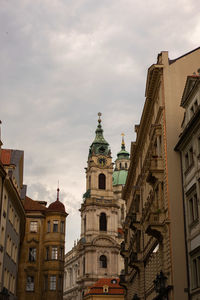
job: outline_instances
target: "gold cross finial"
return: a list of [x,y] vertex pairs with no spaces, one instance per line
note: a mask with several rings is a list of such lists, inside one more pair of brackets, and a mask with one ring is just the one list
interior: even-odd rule
[[98,114],[99,117],[98,122],[100,123],[101,122],[101,118],[102,114],[100,111]]
[[122,147],[126,146],[125,145],[124,138],[125,134],[123,133],[121,133],[122,139]]
[[58,183],[57,194],[57,201],[59,201],[59,190],[60,192],[59,185],[59,181],[58,179]]

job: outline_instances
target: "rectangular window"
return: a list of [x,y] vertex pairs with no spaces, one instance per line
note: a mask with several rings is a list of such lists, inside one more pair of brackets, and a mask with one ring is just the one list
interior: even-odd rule
[[44,278],[44,290],[47,291],[48,289],[48,275],[45,275]]
[[46,260],[49,260],[50,256],[49,258],[49,247],[46,247]]
[[189,156],[187,152],[185,155],[185,170],[187,170],[189,166]]
[[65,231],[65,222],[63,221],[61,221],[61,233],[64,233]]
[[35,262],[36,260],[36,248],[35,247],[33,248],[29,248],[29,262]]
[[193,157],[193,148],[192,146],[189,150],[189,163],[190,167],[194,162]]
[[197,220],[199,216],[198,215],[198,204],[197,193],[195,193],[191,194],[188,198],[189,206],[189,222],[190,224]]
[[192,257],[192,281],[193,285],[192,287],[193,289],[198,288],[200,287],[200,253],[197,253],[196,255]]
[[34,277],[32,276],[27,276],[26,289],[26,291],[34,291]]
[[52,260],[57,260],[58,258],[58,247],[53,246],[52,249]]
[[37,232],[38,228],[38,222],[36,221],[31,221],[30,224],[30,232]]
[[47,224],[47,231],[49,234],[50,230],[50,221],[48,221]]
[[56,275],[52,275],[51,277],[50,275],[50,290],[56,290]]
[[59,221],[55,220],[53,222],[53,232],[58,232],[58,222]]

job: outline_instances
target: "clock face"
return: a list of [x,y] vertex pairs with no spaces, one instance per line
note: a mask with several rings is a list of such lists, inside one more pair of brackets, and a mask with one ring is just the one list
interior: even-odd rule
[[103,167],[104,166],[105,166],[107,162],[105,158],[102,157],[98,159],[98,161],[99,165]]

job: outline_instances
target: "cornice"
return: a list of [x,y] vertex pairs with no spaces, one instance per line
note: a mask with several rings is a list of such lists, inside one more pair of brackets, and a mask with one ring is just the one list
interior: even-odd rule
[[195,131],[196,129],[198,130],[200,122],[200,107],[199,105],[198,109],[191,120],[189,121],[187,125],[183,131],[180,136],[180,138],[174,149],[176,151],[181,151],[182,147],[182,146],[187,139],[191,139],[191,133]]

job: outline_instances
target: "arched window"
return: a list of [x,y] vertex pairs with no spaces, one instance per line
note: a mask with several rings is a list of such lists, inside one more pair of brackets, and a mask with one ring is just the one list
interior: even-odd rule
[[103,189],[104,191],[106,188],[106,176],[105,175],[101,173],[100,175],[99,173],[99,189]]
[[107,268],[107,257],[105,255],[101,255],[100,258],[100,267],[103,268]]
[[122,164],[120,162],[119,167],[120,165],[120,170],[122,168]]
[[101,213],[100,216],[100,221],[99,224],[100,222],[99,226],[100,224],[99,228],[100,226],[100,231],[107,231],[107,218],[105,213]]
[[127,163],[125,163],[125,167],[127,170]]

